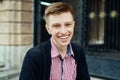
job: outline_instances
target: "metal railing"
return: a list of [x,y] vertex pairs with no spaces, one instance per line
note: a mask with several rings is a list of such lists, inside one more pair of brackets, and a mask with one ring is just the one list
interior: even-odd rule
[[81,24],[82,32],[81,30],[82,37],[81,35],[82,40],[81,44],[89,51],[96,52],[118,52],[116,53],[120,52],[120,36],[119,38],[120,30],[120,26],[119,28],[120,24],[119,25],[120,21],[120,1],[118,0],[81,0],[81,18],[80,16],[81,20]]

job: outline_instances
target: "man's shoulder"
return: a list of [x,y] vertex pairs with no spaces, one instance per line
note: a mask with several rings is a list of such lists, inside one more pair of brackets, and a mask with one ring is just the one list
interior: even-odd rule
[[79,43],[71,42],[72,47],[76,49],[80,49],[79,50],[83,49],[80,45]]
[[51,46],[49,41],[45,41],[47,42],[44,42],[40,44],[39,44],[36,46],[31,48],[27,51],[27,55],[28,54],[32,56],[37,56],[43,54],[45,54],[43,53],[47,50],[45,49],[50,49],[50,45]]
[[84,48],[79,45],[81,44],[75,43],[71,42],[73,43],[71,43],[74,54],[83,55],[85,52]]

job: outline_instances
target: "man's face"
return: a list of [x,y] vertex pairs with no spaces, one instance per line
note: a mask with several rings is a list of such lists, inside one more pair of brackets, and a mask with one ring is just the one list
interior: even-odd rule
[[73,35],[74,29],[74,23],[75,23],[73,19],[72,14],[69,12],[65,12],[60,14],[55,15],[51,15],[48,17],[48,21],[46,25],[47,30],[50,35],[52,35],[52,39],[54,43],[57,47],[63,47],[67,46],[70,42]]

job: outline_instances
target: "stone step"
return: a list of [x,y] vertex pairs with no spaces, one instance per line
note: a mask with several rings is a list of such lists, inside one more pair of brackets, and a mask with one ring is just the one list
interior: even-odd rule
[[104,79],[96,77],[90,77],[91,80],[106,80],[108,79]]
[[19,71],[15,70],[6,70],[4,71],[0,71],[0,80],[8,80],[19,75]]

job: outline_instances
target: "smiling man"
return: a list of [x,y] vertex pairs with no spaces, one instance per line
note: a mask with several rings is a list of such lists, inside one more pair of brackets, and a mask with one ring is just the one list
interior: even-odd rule
[[46,22],[46,29],[51,36],[51,37],[48,41],[41,44],[29,50],[25,56],[22,68],[19,80],[90,80],[89,76],[84,52],[82,48],[78,45],[74,43],[71,43],[71,41],[74,31],[75,23],[73,14],[71,6],[67,3],[63,2],[55,2],[57,3],[53,3],[47,8],[46,8],[44,17]]
[[76,22],[74,22],[72,14],[68,11],[69,12],[65,12],[60,14],[51,15],[48,17],[48,21],[46,25],[46,28],[49,34],[53,36],[51,38],[53,42],[54,43],[58,50],[61,54],[60,54],[62,57],[63,59],[65,56],[67,51],[67,47],[70,42],[73,35],[74,27],[74,23]]

